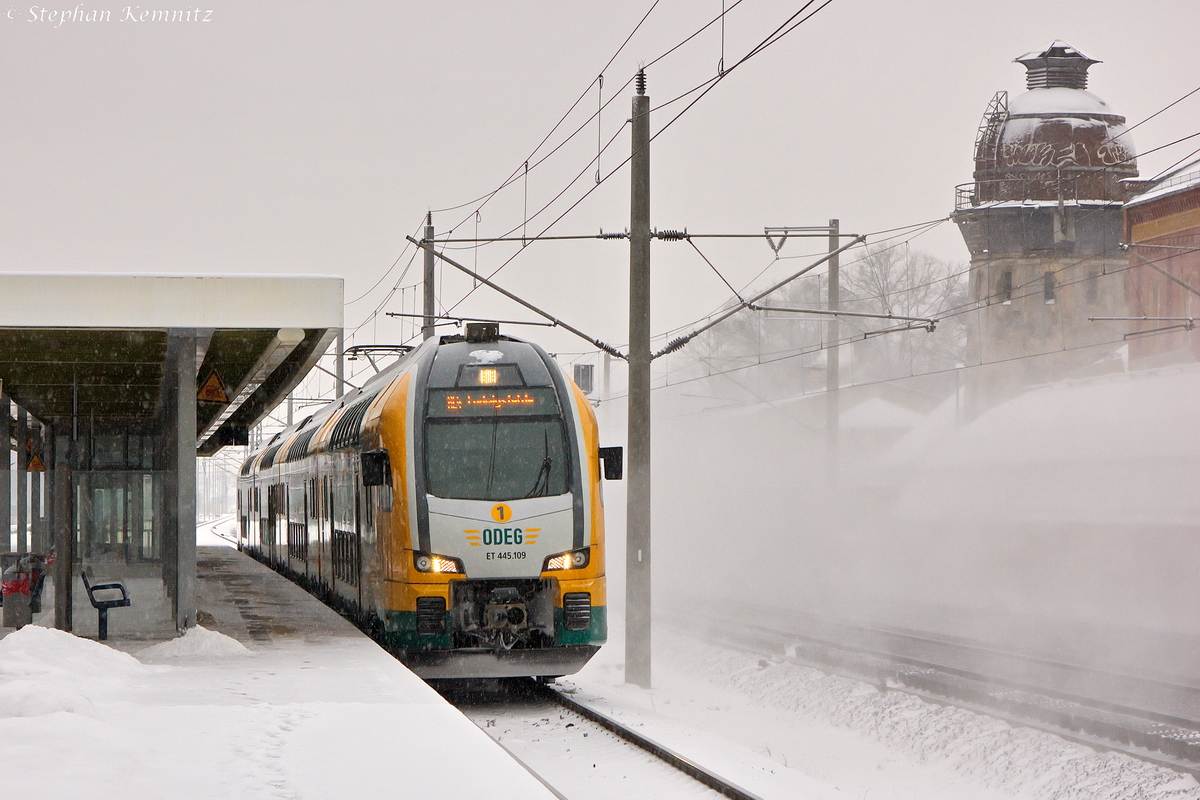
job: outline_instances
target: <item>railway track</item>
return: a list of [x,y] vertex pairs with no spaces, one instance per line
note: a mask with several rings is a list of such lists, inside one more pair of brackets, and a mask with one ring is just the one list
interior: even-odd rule
[[[671,797],[726,797],[735,800],[757,800],[761,798],[610,717],[574,700],[555,688],[530,679],[439,681],[430,682],[451,702],[499,743],[511,756],[558,797],[579,800],[590,796],[611,797],[619,791],[644,791],[647,780]],[[532,734],[537,744],[541,734],[562,739],[548,747],[531,748],[529,740],[520,738]],[[219,532],[219,524],[225,520],[216,520],[209,528],[212,534],[237,546],[237,541]],[[568,795],[559,789],[560,784],[571,790]]]
[[[738,621],[706,616],[703,632],[707,639],[742,650],[778,658],[876,685],[882,691],[904,691],[932,702],[958,706],[1040,730],[1102,750],[1118,752],[1200,777],[1200,688],[1158,679],[1125,675],[996,650],[981,643],[945,638],[918,631],[841,624],[796,616],[770,627],[744,622],[750,617],[742,615]],[[697,621],[694,617],[687,624],[694,628]]]
[[209,520],[201,524],[200,527],[208,527],[211,534],[227,542],[236,547],[239,544],[237,538],[229,536],[219,531],[220,526],[227,521],[235,518],[235,515],[227,515]]
[[619,792],[633,795],[652,794],[674,797],[725,797],[737,800],[757,800],[761,798],[614,719],[569,697],[558,689],[526,679],[441,683],[436,688],[560,798],[610,797]]

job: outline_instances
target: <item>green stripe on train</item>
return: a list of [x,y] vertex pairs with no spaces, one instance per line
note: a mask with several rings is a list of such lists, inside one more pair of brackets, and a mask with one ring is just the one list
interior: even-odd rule
[[[450,610],[445,613],[445,634],[418,634],[417,629],[418,614],[414,611],[402,611],[388,610],[386,614],[386,641],[391,648],[408,651],[443,650],[452,648]],[[554,608],[555,645],[603,645],[607,639],[607,615],[605,606],[591,606],[590,626],[582,630],[572,631],[564,629],[562,608]]]
[[555,645],[602,645],[607,641],[607,634],[606,606],[591,606],[590,625],[587,629],[572,631],[564,629],[563,608],[554,608],[555,622]]
[[388,610],[386,614],[386,626],[385,637],[389,647],[406,651],[439,650],[450,649],[452,645],[451,634],[451,612],[446,610],[444,618],[444,633],[436,634],[421,634],[417,632],[418,612]]

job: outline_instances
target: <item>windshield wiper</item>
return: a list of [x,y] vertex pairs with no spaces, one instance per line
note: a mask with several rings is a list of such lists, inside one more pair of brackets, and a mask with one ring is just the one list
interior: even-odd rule
[[544,457],[533,487],[525,497],[544,496],[548,495],[549,491],[549,481],[550,473],[553,463],[553,459],[549,452],[548,431],[544,431]]

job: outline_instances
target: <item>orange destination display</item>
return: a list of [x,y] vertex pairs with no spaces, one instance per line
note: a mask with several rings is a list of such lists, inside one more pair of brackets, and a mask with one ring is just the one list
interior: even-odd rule
[[489,417],[538,416],[558,413],[558,407],[553,388],[525,388],[509,390],[429,390],[428,417]]

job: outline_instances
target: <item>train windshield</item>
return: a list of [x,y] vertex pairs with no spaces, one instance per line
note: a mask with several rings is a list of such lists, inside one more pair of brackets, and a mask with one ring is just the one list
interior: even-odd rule
[[441,498],[479,500],[504,500],[565,494],[570,489],[568,457],[564,425],[561,419],[529,419],[493,418],[448,419],[430,417],[426,429],[426,476],[428,493]]

